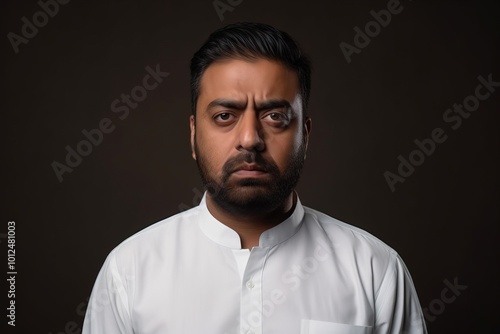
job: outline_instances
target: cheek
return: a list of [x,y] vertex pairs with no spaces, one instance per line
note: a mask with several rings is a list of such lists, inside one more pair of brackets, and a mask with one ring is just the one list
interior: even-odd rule
[[219,174],[222,170],[222,167],[227,160],[231,151],[231,146],[230,141],[226,138],[213,133],[208,134],[203,131],[199,131],[196,138],[198,149],[198,153],[202,156],[205,163],[210,169],[213,173]]
[[271,142],[269,143],[268,148],[269,153],[282,172],[285,171],[295,155],[297,154],[302,144],[301,136],[296,134],[292,135],[288,135],[276,138]]

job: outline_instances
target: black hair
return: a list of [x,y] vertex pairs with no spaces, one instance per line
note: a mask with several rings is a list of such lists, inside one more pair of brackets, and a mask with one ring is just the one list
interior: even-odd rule
[[311,87],[311,66],[309,58],[303,53],[298,44],[290,35],[267,24],[244,22],[228,25],[213,32],[199,50],[193,56],[190,67],[191,73],[191,104],[193,116],[196,112],[196,105],[200,90],[200,81],[203,74],[209,65],[216,61],[230,58],[254,60],[258,58],[263,58],[280,62],[297,73],[299,81],[299,88],[302,99],[303,114],[306,116]]

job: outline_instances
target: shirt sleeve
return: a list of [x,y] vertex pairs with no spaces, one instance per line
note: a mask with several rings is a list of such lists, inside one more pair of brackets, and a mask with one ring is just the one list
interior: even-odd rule
[[426,325],[416,291],[412,280],[408,270],[399,255],[394,253],[393,258],[388,267],[382,283],[376,296],[375,309],[375,334],[427,334]]
[[119,273],[116,263],[115,253],[111,252],[100,271],[93,288],[85,316],[82,332],[82,334],[133,334],[132,324],[128,305],[127,285],[129,280],[122,277]]

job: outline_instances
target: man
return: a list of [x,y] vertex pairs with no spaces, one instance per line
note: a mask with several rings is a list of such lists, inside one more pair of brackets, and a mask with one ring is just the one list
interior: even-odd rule
[[207,190],[199,206],[154,224],[123,242],[109,254],[95,284],[84,323],[83,334],[139,333],[144,334],[191,333],[426,333],[422,312],[409,273],[396,252],[368,233],[303,206],[294,190],[304,162],[311,129],[311,119],[307,113],[310,88],[310,66],[308,60],[288,34],[263,24],[241,23],[227,26],[213,33],[191,60],[192,114],[190,118],[192,154]]

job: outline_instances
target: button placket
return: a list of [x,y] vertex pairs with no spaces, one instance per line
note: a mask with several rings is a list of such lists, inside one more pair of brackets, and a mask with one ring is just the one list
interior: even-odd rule
[[245,334],[262,334],[262,284],[261,280],[265,262],[268,252],[268,248],[257,247],[252,249],[245,271],[241,288],[240,323],[241,324],[240,333]]

